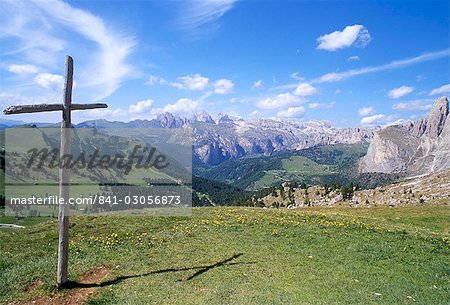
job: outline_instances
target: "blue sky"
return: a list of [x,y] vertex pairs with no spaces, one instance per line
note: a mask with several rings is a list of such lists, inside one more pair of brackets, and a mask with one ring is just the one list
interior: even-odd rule
[[[4,1],[0,3],[0,105],[60,102],[62,97],[61,89],[65,54],[73,55],[75,62],[75,77],[74,102],[107,102],[111,108],[104,110],[76,112],[73,117],[76,122],[97,118],[116,120],[149,119],[166,110],[188,116],[204,110],[212,114],[225,113],[246,118],[260,117],[297,120],[326,119],[336,126],[387,125],[424,116],[435,99],[450,93],[449,1],[235,1],[231,0],[197,1]],[[28,121],[58,121],[60,113],[8,117]]]

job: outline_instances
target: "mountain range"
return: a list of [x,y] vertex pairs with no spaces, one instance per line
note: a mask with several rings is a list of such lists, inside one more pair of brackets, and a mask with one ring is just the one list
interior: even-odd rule
[[344,144],[367,143],[372,139],[375,129],[367,128],[334,128],[326,121],[308,121],[302,122],[282,121],[271,119],[247,119],[237,118],[226,115],[220,115],[214,119],[207,112],[202,112],[189,118],[183,117],[169,113],[163,113],[151,120],[136,120],[128,122],[112,122],[105,120],[93,120],[80,123],[75,127],[116,128],[190,128],[193,136],[192,140],[194,157],[194,163],[198,166],[211,166],[221,164],[225,160],[264,155],[268,155],[278,152],[304,149],[310,147],[335,144]]
[[[445,96],[436,101],[430,110],[428,117],[402,125],[390,126],[383,128],[336,128],[324,121],[285,121],[273,119],[243,119],[221,114],[214,118],[204,111],[188,118],[169,113],[163,113],[150,120],[134,120],[129,122],[111,121],[103,119],[86,121],[76,125],[77,128],[93,127],[94,128],[185,128],[190,130],[192,134],[193,154],[194,167],[207,167],[219,165],[228,160],[271,155],[281,152],[297,151],[312,147],[339,144],[369,144],[367,153],[359,162],[359,172],[364,173],[399,173],[422,174],[450,168],[450,125],[448,101]],[[0,121],[2,127],[12,123]]]

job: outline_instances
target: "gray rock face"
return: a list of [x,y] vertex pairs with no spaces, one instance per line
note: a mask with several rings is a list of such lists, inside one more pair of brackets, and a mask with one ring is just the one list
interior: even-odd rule
[[447,97],[443,97],[436,101],[436,102],[431,109],[428,116],[427,122],[426,135],[431,139],[437,139],[440,135],[444,127],[447,118],[449,113],[449,107]]
[[368,151],[365,157],[363,157],[360,163],[360,172],[378,172],[385,173],[400,172],[405,170],[407,164],[419,145],[420,139],[404,126],[390,126],[376,132],[369,146]]
[[373,137],[373,129],[338,129],[331,127],[328,123],[319,121],[311,121],[302,123],[265,119],[245,120],[232,118],[228,116],[221,116],[214,125],[196,121],[188,123],[193,130],[193,140],[194,152],[201,162],[210,165],[216,165],[228,159],[232,159],[254,155],[267,155],[277,151],[296,150],[314,146],[341,143],[345,144],[366,143]]
[[207,112],[203,111],[198,114],[193,116],[191,120],[194,121],[204,122],[206,123],[215,124],[215,121],[213,119]]
[[360,172],[380,172],[384,173],[403,172],[407,172],[413,174],[422,174],[435,172],[450,168],[450,130],[449,107],[447,97],[442,97],[436,101],[431,109],[427,118],[408,123],[404,126],[392,126],[382,129],[375,133],[374,137],[369,146],[367,155],[360,160]]

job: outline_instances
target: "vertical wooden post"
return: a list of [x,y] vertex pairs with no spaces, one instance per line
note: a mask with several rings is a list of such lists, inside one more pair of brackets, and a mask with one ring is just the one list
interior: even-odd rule
[[68,256],[69,238],[68,234],[69,228],[69,207],[68,203],[69,197],[70,173],[70,165],[66,162],[70,162],[70,158],[65,158],[64,156],[71,154],[71,110],[81,110],[107,108],[107,104],[100,103],[92,104],[72,104],[73,70],[73,58],[67,55],[66,59],[63,104],[48,104],[26,105],[13,105],[3,110],[4,114],[9,115],[13,114],[30,113],[53,111],[58,111],[62,110],[61,137],[60,152],[60,162],[62,162],[59,172],[59,199],[64,198],[64,204],[59,206],[59,233],[58,252],[57,275],[57,286],[62,287],[68,282]]
[[73,77],[73,61],[72,57],[68,56],[66,58],[65,73],[64,94],[61,129],[60,158],[60,162],[63,162],[59,172],[60,179],[59,184],[59,196],[64,199],[64,204],[59,206],[59,232],[58,253],[57,276],[57,284],[59,288],[68,282],[68,270],[69,224],[69,219],[68,215],[69,211],[69,204],[68,206],[69,194],[70,172],[69,164],[66,164],[70,158],[64,158],[64,155],[71,154],[71,108]]

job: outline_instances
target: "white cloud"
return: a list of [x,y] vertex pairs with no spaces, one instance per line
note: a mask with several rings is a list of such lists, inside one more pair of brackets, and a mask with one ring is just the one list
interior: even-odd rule
[[274,109],[285,108],[291,106],[298,106],[304,103],[304,99],[291,93],[283,93],[276,96],[267,98],[257,103],[257,107],[263,109]]
[[363,107],[358,110],[358,114],[361,116],[367,116],[371,115],[375,113],[375,109],[372,107]]
[[314,109],[332,109],[337,104],[333,101],[329,103],[319,103],[317,102],[309,103],[309,108]]
[[300,76],[299,72],[295,72],[291,74],[290,77],[291,78],[295,80],[300,81],[304,80],[304,77]]
[[438,59],[448,57],[450,56],[450,49],[446,49],[446,50],[428,53],[411,58],[402,60],[395,61],[379,66],[372,66],[366,67],[359,69],[355,69],[342,72],[334,72],[325,74],[311,82],[313,83],[334,82],[365,74],[373,73],[378,72],[405,67],[424,62]]
[[219,94],[228,94],[232,92],[234,87],[234,83],[230,80],[225,78],[216,80],[215,82],[210,85],[210,79],[198,73],[194,74],[178,77],[177,76],[176,81],[170,81],[158,76],[150,75],[148,79],[144,84],[152,86],[157,85],[168,86],[182,90],[197,91],[202,91],[209,87],[213,89],[212,91],[207,93],[204,97],[205,98],[209,96],[214,93]]
[[253,88],[257,88],[255,89],[261,88],[265,85],[264,84],[263,80],[258,80],[253,83]]
[[368,125],[381,124],[385,122],[386,120],[386,115],[382,114],[375,114],[377,115],[367,116],[362,118],[360,122],[363,125]]
[[192,100],[188,98],[180,98],[176,103],[172,104],[168,104],[161,108],[157,108],[152,110],[152,114],[157,114],[167,112],[181,114],[191,114],[196,112],[200,110],[200,104],[196,101]]
[[[55,74],[45,73],[38,73],[34,78],[34,82],[38,85],[46,89],[59,92],[63,90],[64,84],[64,80],[63,76]],[[77,88],[79,84],[75,81],[73,81],[73,88]]]
[[34,74],[38,72],[38,68],[36,66],[28,64],[19,65],[15,64],[17,65],[12,65],[8,66],[7,70],[12,73],[19,74]]
[[428,94],[430,95],[434,95],[441,94],[450,93],[450,84],[446,84],[438,88],[431,90],[432,91]]
[[128,111],[132,114],[142,114],[150,111],[152,107],[153,103],[153,100],[151,99],[146,99],[148,100],[143,100],[138,102],[135,104],[130,105]]
[[400,86],[402,87],[395,88],[393,89],[388,92],[388,96],[392,99],[397,99],[404,96],[409,94],[414,91],[414,88],[409,86]]
[[428,110],[432,107],[433,101],[429,100],[416,100],[412,101],[399,103],[393,105],[392,109],[397,110],[409,111],[418,110]]
[[303,106],[300,106],[296,107],[288,107],[288,109],[286,110],[279,111],[276,115],[276,117],[281,118],[302,118],[305,113],[305,109]]
[[127,121],[139,119],[150,119],[153,114],[154,110],[152,108],[154,101],[151,99],[147,99],[135,103],[128,106],[129,107],[124,109],[120,108],[96,109],[84,111],[80,114],[85,117],[90,119],[95,118],[108,118],[108,120],[114,120]]
[[185,1],[181,7],[178,22],[180,27],[190,30],[194,30],[202,26],[216,21],[224,15],[228,11],[232,9],[236,0],[198,0],[196,1]]
[[318,90],[314,87],[311,85],[307,83],[302,83],[295,89],[294,94],[300,96],[308,96],[316,94]]
[[360,60],[359,56],[351,56],[347,58],[347,61],[351,62],[352,61],[359,61]]
[[233,90],[234,84],[231,80],[227,79],[220,79],[214,82],[214,92],[217,94],[228,94],[232,92]]
[[201,91],[205,89],[208,85],[209,81],[209,79],[197,73],[198,74],[189,75],[176,78],[178,82],[172,82],[168,84],[171,86],[180,89],[195,91]]
[[44,88],[56,91],[64,89],[63,88],[64,82],[64,78],[60,75],[45,73],[41,73],[36,76],[35,76],[34,80],[36,84]]
[[316,48],[329,51],[335,51],[339,49],[350,47],[354,44],[363,47],[367,45],[372,39],[366,28],[362,25],[355,24],[351,26],[346,26],[343,31],[336,31],[332,33],[323,35],[318,38],[317,37],[318,47]]

